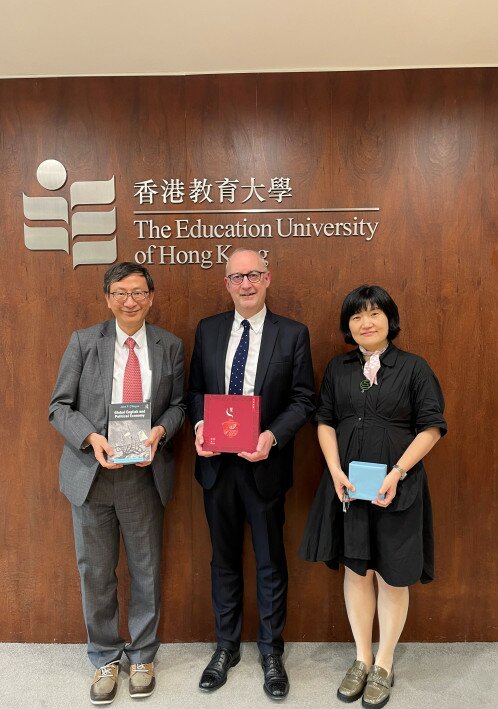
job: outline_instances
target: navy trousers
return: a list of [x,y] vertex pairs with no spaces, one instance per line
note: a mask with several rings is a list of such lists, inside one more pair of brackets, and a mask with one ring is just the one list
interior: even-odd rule
[[238,649],[241,637],[243,596],[243,567],[242,558],[245,521],[249,522],[257,570],[257,599],[260,619],[258,637],[258,646],[261,654],[282,654],[284,647],[282,634],[286,619],[288,576],[283,537],[285,492],[271,499],[264,499],[257,491],[250,463],[233,455],[226,455],[213,488],[204,491],[205,510],[209,526],[213,551],[211,564],[212,584],[212,596],[218,646],[233,650]]

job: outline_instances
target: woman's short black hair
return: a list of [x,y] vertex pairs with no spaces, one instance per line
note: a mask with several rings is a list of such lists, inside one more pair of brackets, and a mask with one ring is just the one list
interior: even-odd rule
[[385,289],[376,285],[362,285],[350,292],[346,297],[342,306],[340,318],[340,329],[344,336],[345,342],[349,344],[356,344],[350,332],[349,323],[350,318],[357,313],[370,308],[377,308],[384,312],[388,320],[389,327],[387,338],[390,341],[396,338],[400,331],[399,314],[397,305]]
[[154,285],[152,277],[149,271],[144,266],[131,262],[121,262],[110,267],[106,272],[104,276],[103,289],[105,294],[109,294],[112,283],[118,282],[131,275],[135,274],[142,276],[146,279],[147,285],[149,291],[154,291]]

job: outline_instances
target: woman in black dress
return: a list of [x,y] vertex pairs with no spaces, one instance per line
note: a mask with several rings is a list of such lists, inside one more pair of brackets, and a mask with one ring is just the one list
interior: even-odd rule
[[[364,285],[349,293],[342,306],[340,324],[346,343],[358,345],[354,351],[331,359],[324,376],[317,410],[318,438],[327,465],[311,509],[300,552],[302,557],[311,561],[323,561],[331,568],[337,569],[340,562],[345,566],[344,591],[346,608],[356,646],[357,658],[338,689],[337,698],[350,703],[363,695],[363,707],[382,707],[387,703],[393,681],[393,654],[406,620],[409,598],[408,586],[418,581],[426,583],[433,579],[433,544],[431,503],[422,459],[447,430],[443,415],[444,401],[437,378],[422,358],[399,349],[391,343],[400,331],[397,306],[386,291],[378,286]],[[352,460],[387,464],[387,474],[374,501],[354,500],[354,489],[347,476],[349,464]],[[376,658],[372,654],[372,628],[376,606],[378,611],[380,638]],[[373,578],[377,578],[378,594],[376,598]],[[346,489],[352,499],[348,505]]]

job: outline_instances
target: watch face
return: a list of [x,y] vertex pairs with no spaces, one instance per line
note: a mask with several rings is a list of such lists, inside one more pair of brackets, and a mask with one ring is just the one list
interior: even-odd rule
[[400,472],[400,481],[403,481],[407,476],[407,472],[402,469],[401,467],[396,464],[392,467]]

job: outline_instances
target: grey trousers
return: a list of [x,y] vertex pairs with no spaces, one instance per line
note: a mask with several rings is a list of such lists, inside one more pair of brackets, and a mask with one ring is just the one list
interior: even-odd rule
[[[162,545],[164,509],[154,483],[150,467],[141,468],[130,465],[118,470],[99,469],[89,494],[82,506],[72,506],[73,526],[78,567],[80,575],[83,610],[88,638],[88,657],[96,668],[119,659],[124,652],[132,664],[152,662],[159,646],[157,635],[160,611],[160,569]],[[120,533],[124,543],[131,582],[128,615],[129,644],[120,637],[116,569],[119,557]]]

